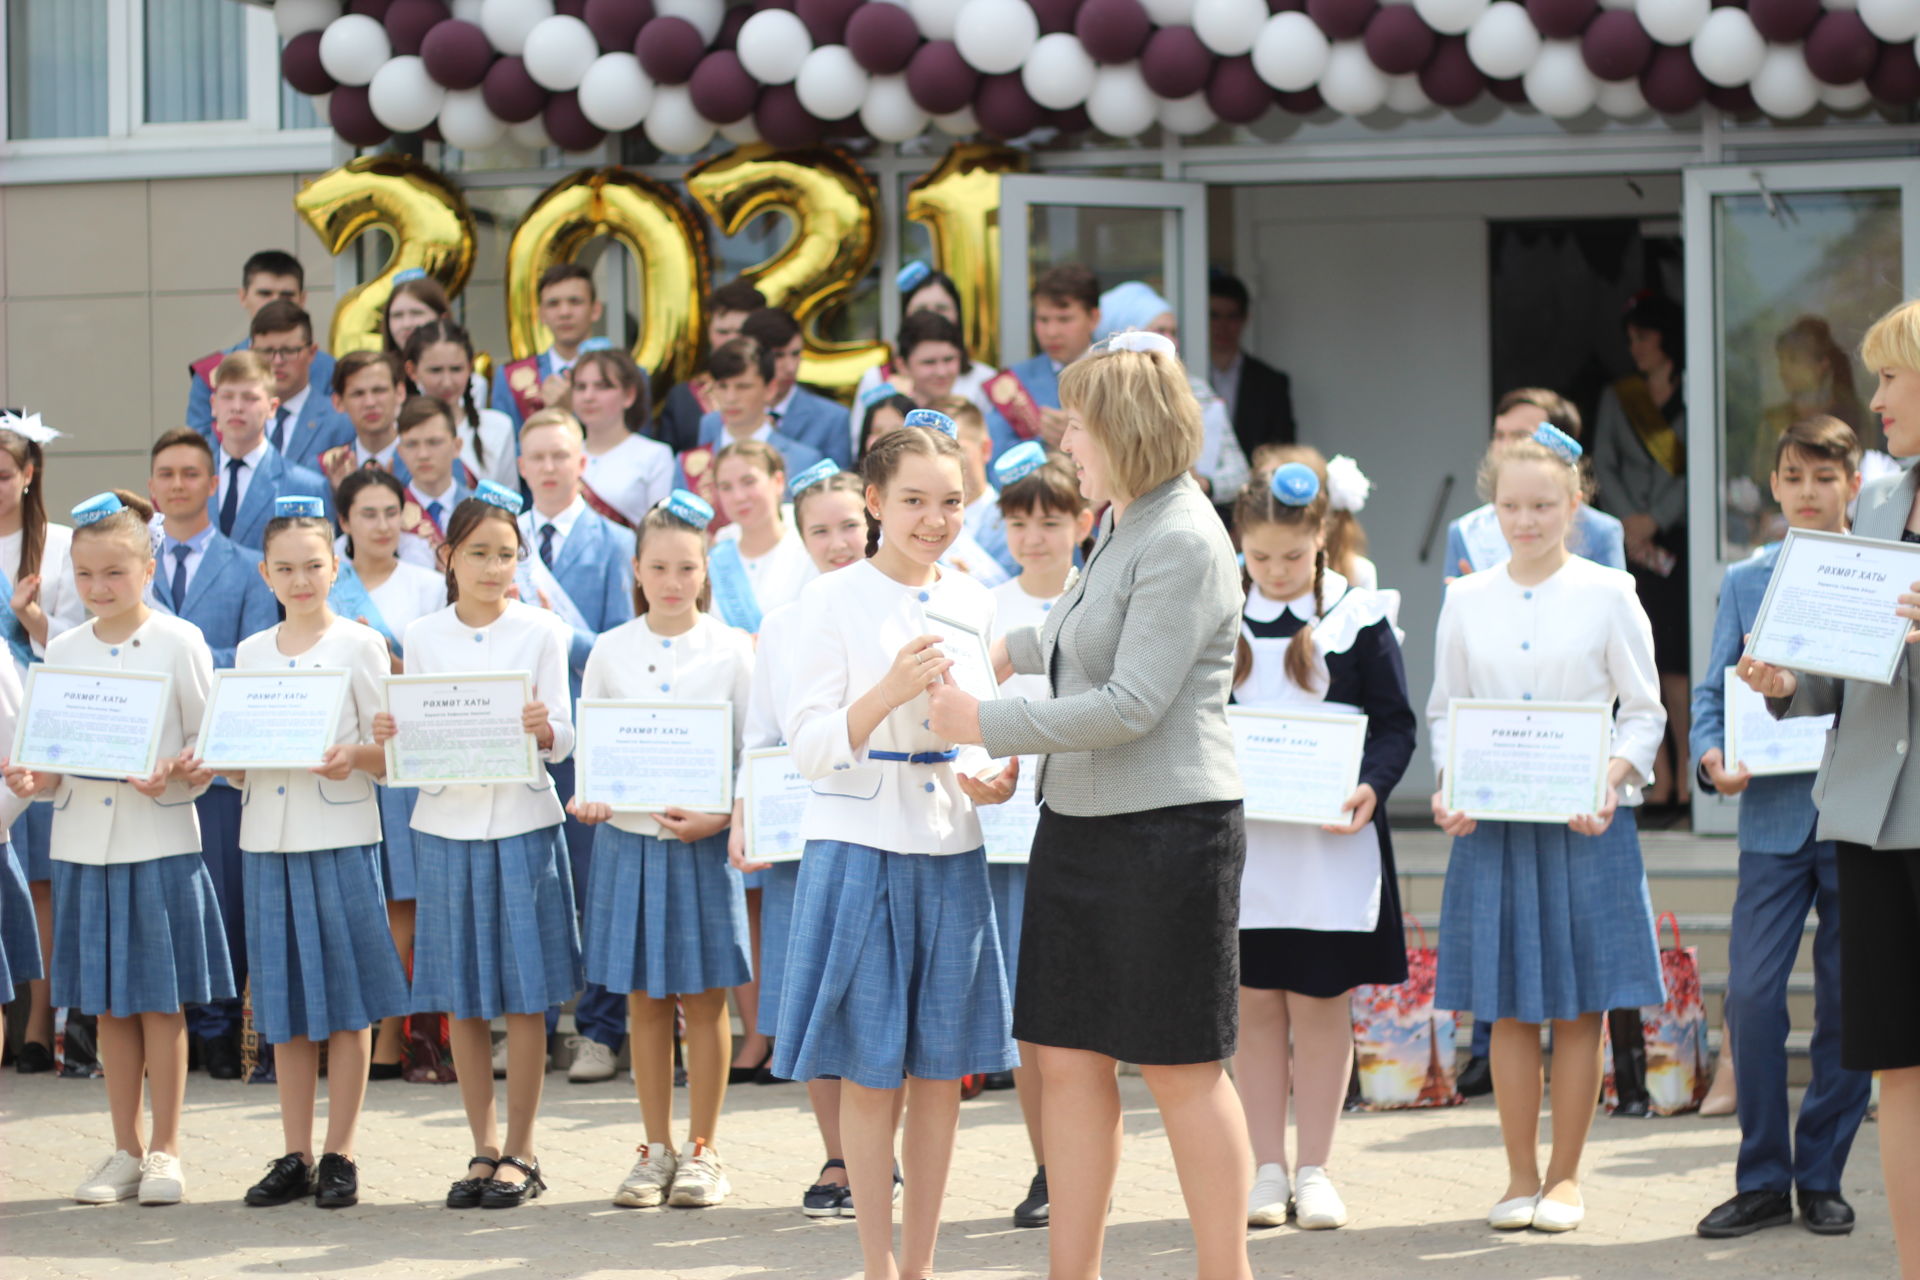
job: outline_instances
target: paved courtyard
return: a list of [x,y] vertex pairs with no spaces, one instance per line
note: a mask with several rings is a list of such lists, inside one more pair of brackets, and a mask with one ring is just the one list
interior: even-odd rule
[[[0,1269],[17,1277],[192,1276],[461,1277],[638,1275],[689,1280],[752,1276],[829,1280],[858,1273],[853,1222],[804,1220],[795,1206],[821,1157],[800,1088],[743,1086],[731,1092],[722,1143],[736,1191],[728,1205],[712,1210],[617,1210],[607,1203],[638,1142],[638,1110],[624,1081],[582,1087],[550,1074],[541,1151],[552,1192],[520,1211],[451,1213],[437,1203],[469,1148],[455,1089],[381,1082],[372,1086],[361,1138],[362,1204],[333,1214],[302,1205],[254,1211],[239,1196],[280,1148],[274,1089],[191,1078],[185,1140],[190,1202],[174,1208],[78,1207],[66,1195],[109,1139],[101,1084],[6,1073],[0,1092]],[[1496,1118],[1489,1099],[1451,1110],[1349,1116],[1341,1128],[1333,1170],[1355,1216],[1349,1229],[1313,1234],[1287,1227],[1257,1232],[1252,1251],[1259,1276],[1369,1278],[1432,1277],[1888,1277],[1895,1268],[1872,1123],[1863,1127],[1844,1187],[1862,1222],[1852,1237],[1822,1240],[1796,1226],[1714,1244],[1693,1235],[1694,1220],[1730,1192],[1737,1130],[1732,1119],[1597,1120],[1588,1158],[1588,1223],[1567,1237],[1492,1233],[1481,1216],[1504,1185]],[[964,1280],[1044,1275],[1045,1231],[1013,1230],[1006,1218],[1031,1173],[1014,1095],[996,1092],[966,1104],[939,1259],[942,1277]],[[1141,1081],[1126,1079],[1128,1146],[1109,1236],[1109,1280],[1191,1276],[1191,1254],[1164,1136]]]

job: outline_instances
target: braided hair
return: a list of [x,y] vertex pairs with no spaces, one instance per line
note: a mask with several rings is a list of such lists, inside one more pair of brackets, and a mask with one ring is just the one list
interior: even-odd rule
[[[867,486],[884,494],[898,469],[902,459],[910,455],[953,459],[957,466],[961,460],[960,447],[954,438],[932,428],[920,426],[902,426],[887,433],[869,447],[861,463],[861,475]],[[881,538],[881,523],[869,510],[867,514],[867,540],[865,554],[870,559],[879,549]]]
[[[1313,581],[1314,621],[1323,618],[1327,609],[1323,591],[1328,559],[1324,538],[1328,514],[1329,497],[1323,485],[1309,502],[1296,506],[1281,501],[1272,490],[1273,470],[1271,466],[1255,472],[1234,503],[1234,524],[1242,539],[1252,529],[1267,525],[1310,530],[1321,536],[1321,545],[1316,549]],[[1290,681],[1302,690],[1312,690],[1318,678],[1312,641],[1313,622],[1309,621],[1292,637],[1284,656],[1284,671]],[[1252,668],[1252,653],[1243,632],[1237,639],[1232,681],[1235,688],[1245,681]],[[1251,591],[1251,576],[1242,568],[1243,591]]]
[[405,347],[404,360],[409,367],[418,365],[429,347],[443,343],[459,346],[468,356],[469,376],[462,391],[462,400],[466,422],[471,431],[471,441],[476,462],[483,471],[487,465],[484,442],[481,435],[479,408],[473,400],[471,374],[476,359],[473,344],[465,329],[450,319],[444,318],[423,324],[410,335]]

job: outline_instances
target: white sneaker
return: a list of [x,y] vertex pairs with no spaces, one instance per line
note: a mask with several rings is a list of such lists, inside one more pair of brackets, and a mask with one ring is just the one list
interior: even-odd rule
[[1297,1170],[1294,1188],[1295,1221],[1298,1227],[1309,1230],[1335,1229],[1347,1225],[1350,1220],[1348,1210],[1322,1167],[1304,1166]]
[[509,1055],[507,1038],[503,1035],[493,1041],[491,1068],[494,1078],[501,1079],[508,1075],[509,1065]]
[[1254,1184],[1248,1202],[1248,1221],[1250,1226],[1265,1227],[1284,1225],[1287,1220],[1290,1194],[1289,1178],[1285,1166],[1276,1162],[1258,1166]]
[[678,1207],[709,1207],[721,1204],[731,1192],[731,1185],[725,1174],[716,1152],[699,1139],[688,1143],[681,1151],[677,1171],[673,1180],[669,1204]]
[[613,1204],[618,1207],[655,1207],[662,1204],[675,1179],[677,1160],[674,1150],[668,1143],[642,1144],[637,1149],[639,1156],[613,1198]]
[[588,1037],[576,1036],[569,1039],[571,1055],[568,1071],[568,1081],[576,1083],[596,1083],[612,1079],[616,1069],[616,1055],[614,1050]]
[[107,1204],[133,1197],[139,1192],[141,1180],[141,1163],[124,1150],[117,1150],[96,1163],[88,1172],[73,1194],[73,1200],[85,1204]]
[[150,1151],[139,1166],[138,1202],[143,1205],[164,1205],[181,1203],[184,1193],[184,1172],[179,1158],[166,1152]]

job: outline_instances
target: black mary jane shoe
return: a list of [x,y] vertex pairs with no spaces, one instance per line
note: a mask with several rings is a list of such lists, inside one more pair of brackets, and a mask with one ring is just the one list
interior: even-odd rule
[[1004,1091],[1017,1087],[1013,1072],[1009,1070],[989,1073],[985,1076],[984,1091]]
[[[453,1209],[470,1209],[481,1206],[484,1191],[491,1181],[490,1177],[469,1177],[453,1182],[446,1197],[446,1207]],[[485,1166],[490,1173],[497,1170],[500,1160],[491,1157],[475,1156],[469,1162],[469,1174],[475,1165]]]
[[1031,1182],[1027,1198],[1013,1209],[1012,1219],[1015,1226],[1022,1228],[1046,1228],[1050,1223],[1048,1182],[1046,1171],[1043,1165],[1038,1169]]
[[336,1209],[354,1206],[358,1201],[357,1165],[352,1160],[336,1153],[324,1153],[319,1161],[316,1174],[315,1204],[320,1209]]
[[546,1187],[540,1171],[537,1159],[530,1163],[517,1157],[503,1156],[499,1165],[510,1165],[526,1174],[524,1181],[506,1183],[497,1177],[487,1182],[480,1198],[480,1207],[487,1209],[503,1209],[517,1207],[526,1202],[537,1198]]
[[244,1199],[245,1204],[252,1207],[272,1207],[286,1204],[312,1194],[314,1169],[297,1153],[289,1153],[271,1162],[266,1175],[246,1192]]
[[404,1078],[404,1064],[400,1062],[390,1063],[373,1062],[369,1064],[369,1080],[392,1080]]
[[1855,1224],[1855,1212],[1839,1192],[1815,1192],[1803,1190],[1799,1194],[1800,1211],[1803,1225],[1811,1232],[1824,1235],[1841,1235],[1851,1233]]
[[1787,1225],[1793,1221],[1793,1206],[1790,1196],[1784,1191],[1755,1190],[1738,1193],[1718,1206],[1697,1224],[1696,1232],[1703,1237],[1719,1239],[1740,1237],[1771,1227]]
[[36,1074],[52,1071],[56,1064],[50,1047],[39,1042],[28,1040],[22,1046],[14,1061],[15,1070],[20,1074]]
[[730,1066],[728,1073],[728,1085],[741,1085],[753,1083],[761,1071],[770,1069],[772,1050],[770,1046],[762,1061],[749,1066]]

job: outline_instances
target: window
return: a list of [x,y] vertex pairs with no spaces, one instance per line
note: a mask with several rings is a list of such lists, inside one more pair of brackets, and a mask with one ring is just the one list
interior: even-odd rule
[[145,3],[144,76],[145,88],[144,123],[169,124],[245,120],[247,112],[246,8],[229,0],[149,0]]
[[108,132],[109,0],[6,0],[9,139],[58,139],[102,136]]

